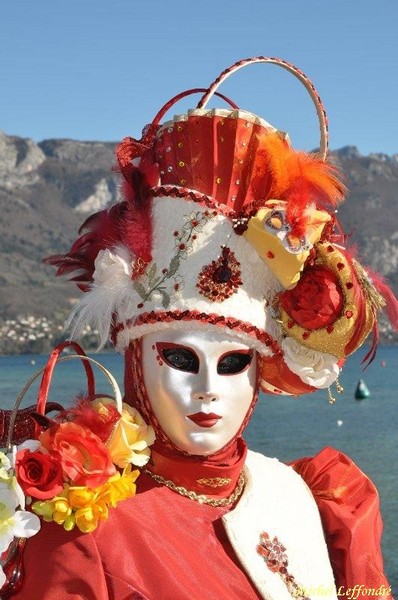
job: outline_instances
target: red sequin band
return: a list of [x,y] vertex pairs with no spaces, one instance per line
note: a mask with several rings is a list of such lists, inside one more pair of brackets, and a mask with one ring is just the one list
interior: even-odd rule
[[152,188],[148,191],[148,195],[153,197],[162,196],[176,198],[183,198],[187,200],[190,200],[198,204],[216,211],[226,217],[230,219],[234,218],[236,215],[235,211],[230,208],[215,201],[215,199],[199,192],[186,188],[169,185],[159,186]]
[[190,310],[180,311],[177,310],[173,311],[152,311],[148,313],[144,313],[134,318],[130,319],[125,323],[117,323],[113,329],[112,334],[112,341],[116,346],[118,333],[131,326],[135,328],[141,325],[161,322],[168,323],[186,321],[198,321],[205,324],[226,328],[233,332],[242,333],[254,338],[272,350],[274,355],[281,355],[282,351],[277,341],[271,335],[255,326],[230,317],[225,317],[221,315],[202,313],[198,311]]

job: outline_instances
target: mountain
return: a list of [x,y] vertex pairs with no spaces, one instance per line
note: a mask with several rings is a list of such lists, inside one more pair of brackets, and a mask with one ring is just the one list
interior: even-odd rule
[[[114,202],[118,193],[118,178],[112,171],[115,143],[83,142],[66,139],[48,140],[39,143],[0,132],[0,325],[7,320],[13,322],[20,315],[30,316],[43,323],[44,316],[56,323],[60,323],[78,297],[78,291],[73,285],[56,279],[52,268],[41,263],[42,257],[66,251],[76,236],[79,226],[89,214]],[[354,146],[349,146],[331,153],[331,158],[344,171],[349,192],[347,200],[339,210],[338,216],[345,230],[352,234],[352,240],[357,244],[362,262],[380,272],[388,278],[394,290],[398,294],[398,216],[396,195],[398,187],[398,155],[373,154],[362,157]],[[0,353],[2,349],[1,338],[9,335],[0,329]]]

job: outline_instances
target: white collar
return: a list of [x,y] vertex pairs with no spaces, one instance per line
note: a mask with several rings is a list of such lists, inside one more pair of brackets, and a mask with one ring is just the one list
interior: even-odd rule
[[265,600],[291,600],[291,596],[280,574],[272,572],[257,551],[261,533],[266,532],[272,540],[275,536],[285,546],[288,559],[288,571],[299,585],[304,587],[307,595],[313,600],[337,600],[334,579],[317,506],[310,490],[301,477],[291,468],[281,463],[276,459],[267,458],[260,454],[249,451],[244,470],[246,483],[244,491],[236,507],[222,518],[231,543],[244,569]]

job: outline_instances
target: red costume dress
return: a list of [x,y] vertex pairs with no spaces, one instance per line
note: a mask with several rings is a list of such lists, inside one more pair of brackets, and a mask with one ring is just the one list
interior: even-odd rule
[[[180,496],[144,473],[138,479],[137,496],[124,502],[91,534],[68,532],[55,523],[44,523],[41,532],[27,542],[24,558],[24,587],[15,600],[200,600],[265,599],[281,600],[291,597],[280,573],[272,571],[253,543],[249,556],[240,536],[238,515],[236,528],[227,520],[247,504],[245,492],[231,511],[228,507],[214,507]],[[314,458],[298,461],[293,465],[311,487],[319,508],[335,580],[335,588],[327,581],[318,578],[318,589],[308,589],[293,569],[298,560],[305,560],[306,551],[312,554],[313,571],[329,567],[320,565],[319,557],[313,554],[312,541],[303,536],[298,541],[299,557],[292,555],[293,548],[286,543],[287,570],[306,595],[295,597],[336,598],[336,591],[341,596],[350,588],[362,584],[364,592],[357,597],[366,598],[366,587],[381,591],[377,598],[392,599],[388,584],[384,576],[380,546],[381,524],[377,493],[372,483],[346,456],[328,447]],[[152,470],[185,487],[198,490],[197,476],[230,475],[235,484],[245,457],[242,451],[238,460],[228,467],[209,465],[202,467],[200,463],[156,455]],[[292,477],[301,493],[307,494],[306,486],[292,470],[273,459],[263,459],[288,476],[279,480],[284,487]],[[281,499],[289,492],[269,488],[268,497],[256,498],[255,503],[280,506]],[[285,512],[283,519],[293,523],[295,537],[303,530],[312,530],[310,521],[297,527],[299,515]],[[282,511],[300,504],[300,497],[296,495],[293,504],[289,498]],[[258,521],[254,525],[259,539],[265,524]],[[245,480],[250,480],[252,470],[245,471]],[[245,523],[243,538],[248,537]],[[241,515],[249,513],[247,505]],[[250,511],[249,518],[253,521],[254,514]],[[283,544],[282,531],[278,540]],[[270,518],[264,515],[267,525]],[[240,562],[239,552],[245,563]]]
[[[139,140],[127,136],[115,151],[123,179],[124,200],[87,218],[68,254],[48,258],[60,275],[68,275],[84,292],[72,316],[75,336],[89,326],[98,331],[103,344],[110,338],[125,357],[127,402],[143,415],[132,414],[119,403],[112,411],[89,394],[89,418],[75,424],[76,411],[62,416],[60,425],[45,421],[45,400],[39,401],[37,422],[44,430],[34,452],[21,450],[20,466],[3,466],[7,476],[0,482],[10,513],[23,503],[12,494],[10,481],[20,480],[25,495],[34,499],[30,509],[48,521],[36,536],[39,520],[36,514],[31,528],[26,527],[25,580],[16,600],[212,600],[287,599],[392,598],[383,571],[380,549],[381,523],[377,493],[372,483],[347,457],[332,448],[288,466],[247,450],[240,436],[251,414],[253,392],[299,395],[321,389],[342,391],[337,379],[345,358],[357,350],[371,331],[376,335],[367,359],[373,358],[377,339],[376,312],[387,304],[390,320],[398,330],[398,304],[386,285],[357,262],[336,219],[335,208],[344,198],[345,188],[334,165],[327,162],[327,116],[315,87],[300,70],[278,58],[260,57],[240,61],[224,72],[207,88],[197,107],[160,125],[165,112],[179,99],[197,90],[183,92],[164,105]],[[302,81],[316,106],[320,129],[320,152],[306,153],[292,149],[287,134],[228,100],[231,108],[205,108],[223,80],[241,67],[254,63],[276,63]],[[93,507],[79,517],[79,489],[95,497],[98,527],[91,528]],[[149,457],[149,429],[157,438],[151,460],[138,479],[136,498],[131,464],[142,467]],[[31,460],[48,474],[55,473],[56,487],[37,486]],[[247,367],[228,371],[231,354],[248,357]],[[113,477],[124,479],[116,495]],[[58,511],[59,494],[69,513]],[[179,350],[179,364],[169,358]]]

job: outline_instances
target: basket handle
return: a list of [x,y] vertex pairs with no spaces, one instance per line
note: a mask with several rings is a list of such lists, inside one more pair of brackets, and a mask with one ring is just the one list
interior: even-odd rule
[[202,97],[197,106],[199,108],[205,108],[210,99],[216,92],[220,84],[228,78],[233,73],[250,64],[257,63],[268,63],[275,64],[285,69],[294,75],[306,88],[315,106],[318,118],[320,133],[320,149],[319,153],[323,161],[326,160],[328,149],[328,122],[326,112],[319,95],[315,87],[308,77],[299,69],[293,65],[279,58],[259,56],[257,57],[240,60],[233,65],[222,72],[213,82]]
[[[122,397],[121,392],[116,380],[107,368],[98,361],[85,355],[74,354],[61,357],[58,357],[52,367],[52,371],[53,371],[55,364],[75,359],[79,359],[83,361],[84,365],[88,365],[92,375],[91,363],[95,365],[104,373],[113,389],[116,406],[119,413],[122,414]],[[27,391],[37,378],[42,374],[44,374],[49,365],[47,364],[32,375],[23,388],[17,398],[14,407],[10,420],[10,422],[7,439],[7,452],[10,452],[12,447],[12,435],[18,410],[21,403]],[[43,406],[45,411],[45,404],[48,398],[43,396]],[[40,397],[41,388],[38,392]],[[44,412],[40,412],[40,414],[44,414]],[[47,395],[48,393],[48,386],[47,388]]]
[[[44,368],[39,390],[37,402],[37,412],[43,416],[45,413],[45,407],[47,400],[52,377],[55,366],[59,359],[61,353],[67,348],[73,348],[79,357],[85,357],[86,355],[82,347],[77,342],[71,341],[66,341],[61,343],[52,351]],[[93,398],[95,394],[95,385],[94,376],[91,365],[89,361],[83,362],[86,373],[88,389],[88,397]]]
[[[157,127],[164,116],[174,105],[182,99],[190,95],[197,93],[204,93],[207,91],[206,88],[193,88],[180,93],[175,96],[168,101],[158,112],[154,118],[151,125]],[[215,95],[216,95],[222,99],[227,103],[234,109],[238,109],[238,106],[230,99],[226,96],[218,92],[214,91]]]

